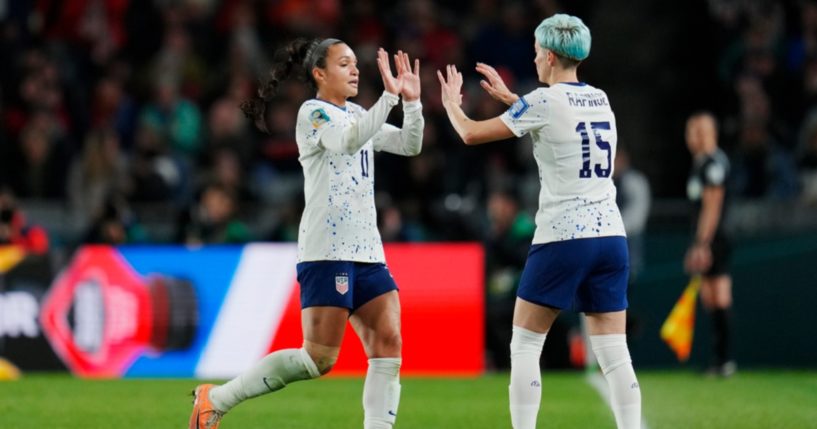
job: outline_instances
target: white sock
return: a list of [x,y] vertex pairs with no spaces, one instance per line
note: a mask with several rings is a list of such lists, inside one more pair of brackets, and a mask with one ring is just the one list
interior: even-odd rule
[[618,429],[639,429],[641,422],[641,391],[633,367],[626,341],[626,334],[612,334],[610,335],[593,335],[589,337],[593,350],[597,357],[601,369],[608,383],[610,390],[611,405],[617,424]]
[[285,349],[268,354],[247,371],[223,385],[212,388],[210,392],[210,399],[214,407],[225,413],[244,400],[281,389],[291,382],[319,377],[320,373],[317,367],[305,349]]
[[364,425],[364,429],[391,429],[395,422],[397,414],[400,396],[399,372],[402,360],[401,358],[373,358],[368,360],[369,364],[363,391]]
[[539,362],[543,346],[546,339],[546,333],[538,333],[513,325],[512,339],[510,344],[511,356],[511,379],[509,390],[510,410],[513,429],[535,429],[537,416],[541,399],[541,374]]

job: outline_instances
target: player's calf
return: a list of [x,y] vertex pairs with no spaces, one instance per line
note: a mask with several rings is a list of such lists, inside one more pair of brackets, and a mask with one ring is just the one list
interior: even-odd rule
[[537,417],[541,399],[541,373],[539,363],[541,352],[546,339],[546,333],[538,333],[514,325],[510,347],[511,355],[511,382],[509,388],[509,397],[512,425],[514,429],[535,429]]
[[611,405],[619,429],[639,429],[641,424],[641,396],[640,387],[633,369],[632,362],[626,342],[626,334],[612,334],[608,335],[593,335],[589,336],[593,351],[596,355],[602,372],[609,385],[611,394]]
[[210,392],[210,398],[215,408],[225,413],[244,400],[282,389],[291,382],[316,378],[321,375],[321,369],[328,371],[334,361],[328,356],[319,356],[318,361],[322,363],[320,368],[305,348],[280,350],[267,355],[247,371],[224,385],[215,387]]
[[364,429],[391,429],[396,421],[400,396],[401,387],[399,381],[399,371],[402,362],[401,358],[373,358],[369,360],[369,365],[363,391],[364,423]]

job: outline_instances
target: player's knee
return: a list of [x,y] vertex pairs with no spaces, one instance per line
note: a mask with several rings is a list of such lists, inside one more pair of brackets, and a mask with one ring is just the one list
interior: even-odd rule
[[314,363],[320,375],[324,375],[330,372],[337,360],[339,354],[340,348],[321,345],[307,341],[304,341],[304,348]]
[[512,333],[512,338],[510,344],[510,349],[511,357],[526,355],[534,355],[538,356],[541,354],[547,334],[545,333],[539,333],[525,329],[519,326],[513,326]]
[[387,330],[389,331],[379,333],[374,336],[373,341],[374,344],[370,347],[370,358],[389,357],[396,357],[401,356],[402,350],[402,337],[399,330]]

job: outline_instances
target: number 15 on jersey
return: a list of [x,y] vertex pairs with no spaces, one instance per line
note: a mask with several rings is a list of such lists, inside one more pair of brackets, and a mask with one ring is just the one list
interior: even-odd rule
[[606,152],[606,167],[601,164],[595,164],[591,170],[591,151],[590,140],[587,129],[586,122],[579,122],[575,130],[581,135],[582,167],[579,171],[579,178],[591,178],[594,171],[597,177],[605,178],[609,177],[612,170],[611,156],[612,150],[610,143],[604,140],[601,134],[602,130],[610,130],[610,123],[606,121],[604,122],[590,122],[590,127],[593,132],[595,140],[595,145],[600,149]]

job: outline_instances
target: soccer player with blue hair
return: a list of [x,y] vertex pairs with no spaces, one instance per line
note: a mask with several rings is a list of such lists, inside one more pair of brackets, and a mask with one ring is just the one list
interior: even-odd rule
[[511,106],[504,114],[488,120],[474,121],[462,111],[462,76],[452,64],[448,66],[445,76],[438,71],[442,92],[442,101],[452,125],[467,145],[481,144],[530,134],[533,141],[533,154],[538,165],[541,184],[535,234],[520,282],[514,311],[511,353],[510,411],[513,429],[535,429],[541,397],[541,377],[539,361],[547,333],[561,310],[570,308],[586,314],[591,345],[611,390],[611,405],[619,429],[631,429],[641,427],[641,395],[626,342],[625,329],[629,259],[623,222],[615,201],[616,195],[612,172],[616,152],[617,136],[615,117],[605,92],[577,80],[577,66],[590,54],[591,38],[589,30],[578,17],[558,14],[544,20],[535,31],[535,63],[539,81],[547,85],[522,96],[512,93],[491,66],[479,62],[475,69],[486,77],[480,84],[494,98]]

